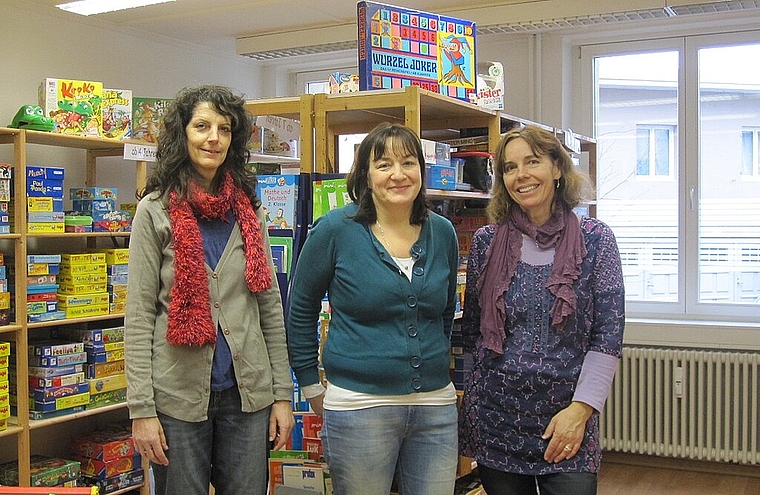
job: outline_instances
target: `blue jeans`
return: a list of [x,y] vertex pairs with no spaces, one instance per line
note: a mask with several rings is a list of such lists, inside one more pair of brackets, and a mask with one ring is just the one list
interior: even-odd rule
[[184,422],[159,413],[158,417],[163,427],[169,449],[165,452],[169,461],[169,466],[152,464],[155,481],[156,495],[208,495],[210,482],[214,487],[216,495],[265,495],[267,488],[269,407],[253,413],[243,413],[237,386],[221,392],[212,392],[208,409],[208,419],[201,422]]
[[539,493],[543,495],[595,495],[597,491],[597,475],[593,473],[560,473],[536,476],[511,473],[494,470],[480,465],[478,469],[482,484],[488,495],[535,495]]
[[335,495],[388,495],[395,473],[401,495],[449,495],[453,493],[458,458],[457,445],[457,411],[455,405],[442,406],[382,406],[352,411],[325,410],[321,435],[325,457],[329,466]]

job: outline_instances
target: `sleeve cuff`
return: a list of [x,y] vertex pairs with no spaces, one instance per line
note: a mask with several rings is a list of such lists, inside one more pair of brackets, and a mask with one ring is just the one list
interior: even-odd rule
[[573,400],[585,403],[593,407],[596,411],[601,412],[604,407],[617,367],[618,358],[614,356],[609,355],[595,351],[589,351],[584,360]]

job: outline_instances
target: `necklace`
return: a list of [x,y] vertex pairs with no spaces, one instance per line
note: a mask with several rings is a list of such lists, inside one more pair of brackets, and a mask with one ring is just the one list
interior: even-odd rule
[[386,238],[384,230],[377,220],[374,224],[378,227],[383,243],[388,250],[391,255],[397,263],[401,265],[401,267],[405,272],[409,271],[413,263],[413,259],[411,257],[407,258],[402,258],[396,255],[390,244]]

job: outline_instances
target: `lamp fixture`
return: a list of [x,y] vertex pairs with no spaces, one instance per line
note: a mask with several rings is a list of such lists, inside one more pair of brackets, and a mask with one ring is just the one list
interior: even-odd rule
[[116,11],[175,1],[176,0],[81,0],[58,4],[55,6],[62,10],[85,16],[93,15],[108,12]]

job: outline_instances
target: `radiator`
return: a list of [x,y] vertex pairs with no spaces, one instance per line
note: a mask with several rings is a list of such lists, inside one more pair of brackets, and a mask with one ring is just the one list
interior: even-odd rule
[[760,402],[760,353],[659,348],[626,347],[600,421],[602,443],[604,450],[698,460],[718,461],[749,465],[760,464],[760,420],[758,410]]

